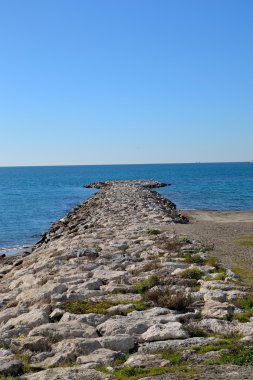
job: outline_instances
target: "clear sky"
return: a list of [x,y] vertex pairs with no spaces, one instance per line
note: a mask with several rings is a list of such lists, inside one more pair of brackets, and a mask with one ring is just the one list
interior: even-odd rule
[[0,165],[94,164],[127,163],[151,163],[215,161],[247,161],[253,158],[253,0],[23,0],[0,0]]

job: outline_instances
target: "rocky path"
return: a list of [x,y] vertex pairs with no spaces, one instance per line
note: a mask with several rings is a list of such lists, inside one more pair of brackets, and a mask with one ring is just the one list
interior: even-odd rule
[[166,185],[153,181],[113,181],[88,185],[102,190],[82,203],[65,217],[53,225],[31,253],[25,253],[14,258],[2,259],[0,274],[0,380],[12,376],[33,380],[60,379],[135,379],[139,378],[164,379],[252,379],[253,347],[253,320],[251,316],[253,301],[247,289],[232,272],[220,266],[203,243],[192,241],[190,236],[175,234],[174,223],[177,213],[175,205],[151,189]]

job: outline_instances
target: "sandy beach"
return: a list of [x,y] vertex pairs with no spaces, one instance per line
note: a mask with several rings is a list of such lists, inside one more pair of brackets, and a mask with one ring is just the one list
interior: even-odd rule
[[179,233],[189,234],[197,239],[214,246],[213,254],[217,256],[224,265],[234,269],[237,268],[238,272],[244,276],[246,281],[253,278],[253,251],[252,247],[248,247],[238,244],[237,239],[245,235],[253,235],[253,211],[222,211],[188,210],[180,210],[185,214],[189,215],[190,220],[190,224],[179,224],[175,225],[175,229]]

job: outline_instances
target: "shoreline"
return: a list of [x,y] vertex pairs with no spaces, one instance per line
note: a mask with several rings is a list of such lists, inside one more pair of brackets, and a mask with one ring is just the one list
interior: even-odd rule
[[[187,224],[174,223],[178,218],[179,211],[174,204],[152,189],[159,183],[152,181],[113,181],[92,185],[102,187],[102,190],[80,204],[63,218],[56,222],[35,246],[33,251],[2,259],[0,273],[0,343],[5,348],[0,350],[0,376],[18,376],[22,379],[33,380],[62,379],[117,380],[119,371],[126,371],[130,367],[132,372],[148,376],[150,380],[187,378],[187,373],[204,380],[222,380],[226,376],[233,380],[250,378],[251,374],[247,353],[253,343],[253,315],[247,315],[248,320],[244,323],[236,315],[242,313],[235,302],[246,299],[250,286],[241,280],[223,261],[215,259],[216,247],[211,252],[208,238],[215,238],[218,249],[224,237],[236,239],[235,226],[238,232],[252,229],[252,222],[222,223],[194,219],[194,211],[189,211],[191,222]],[[241,357],[245,353],[245,361],[237,365],[231,361],[224,366],[220,363],[209,365],[206,361],[223,359],[224,348],[233,359],[235,349],[239,350]],[[180,360],[173,362],[172,352]]]
[[[190,224],[191,224],[197,221],[199,222],[224,223],[253,223],[253,210],[217,210],[195,209],[189,209],[186,208],[182,209],[178,209],[181,213],[190,215]],[[4,247],[0,247],[0,255],[5,253],[7,257],[20,254],[24,252],[33,250],[34,248],[41,239],[41,238],[33,243],[24,244],[20,246],[19,245],[13,246]],[[77,207],[93,196],[93,195],[80,203],[73,209],[70,210],[66,215],[70,213]],[[42,236],[48,233],[48,232],[51,227],[49,225],[49,229],[40,236]],[[60,220],[56,220],[53,224],[57,223]],[[93,184],[90,184],[89,187],[93,187]],[[165,199],[169,200],[168,198]]]

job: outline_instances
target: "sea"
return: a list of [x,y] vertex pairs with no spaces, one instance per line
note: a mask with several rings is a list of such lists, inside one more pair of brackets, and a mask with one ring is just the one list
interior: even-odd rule
[[52,223],[62,217],[79,203],[91,196],[99,190],[83,188],[83,185],[93,182],[114,180],[153,179],[172,184],[168,187],[157,189],[160,193],[175,203],[179,209],[214,210],[253,210],[253,162],[243,163],[203,163],[181,164],[154,164],[120,165],[74,166],[26,167],[0,167],[0,253],[13,254],[29,248],[40,239],[41,235],[46,232]]

